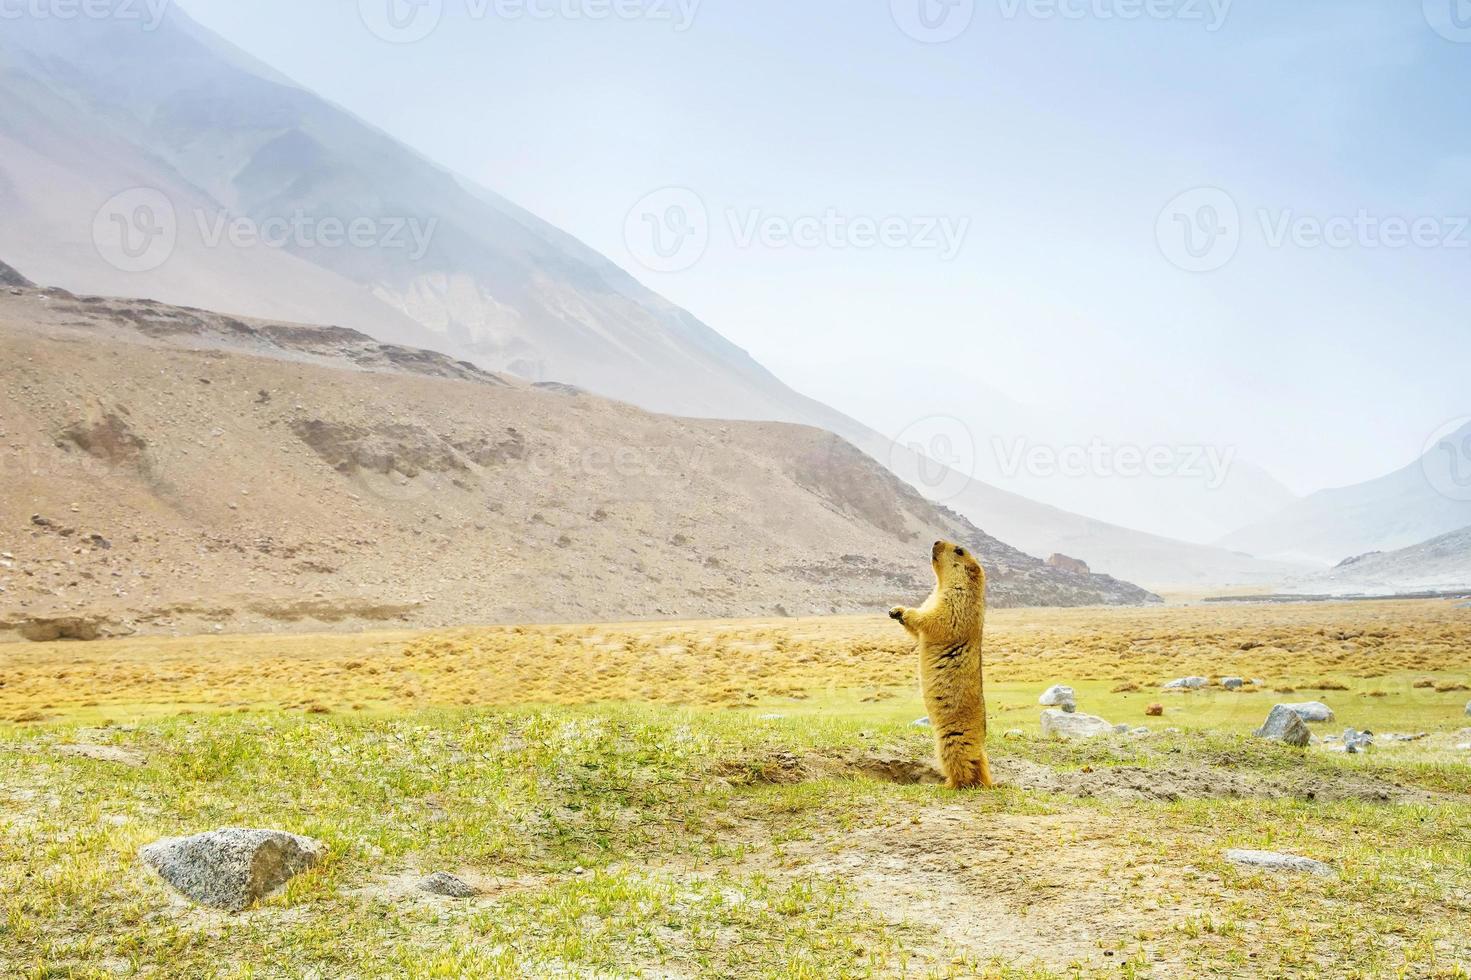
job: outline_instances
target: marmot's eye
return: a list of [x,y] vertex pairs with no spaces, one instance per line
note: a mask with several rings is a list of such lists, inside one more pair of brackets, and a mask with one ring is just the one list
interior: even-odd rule
[[957,557],[963,558],[966,556],[966,552],[964,548],[957,548],[955,554],[956,552]]

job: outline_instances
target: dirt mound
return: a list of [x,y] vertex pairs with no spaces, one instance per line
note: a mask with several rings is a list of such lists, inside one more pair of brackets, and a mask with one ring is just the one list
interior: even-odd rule
[[[1185,799],[1257,798],[1314,801],[1424,802],[1433,796],[1377,779],[1344,773],[1328,775],[1308,771],[1276,777],[1251,776],[1200,762],[1181,760],[1158,766],[1114,766],[1067,769],[1054,768],[1022,758],[991,753],[992,768],[998,785],[1080,798],[1169,801]],[[826,779],[867,778],[904,785],[943,783],[943,776],[932,762],[894,752],[856,751],[801,756],[784,752],[745,761],[725,763],[717,768],[718,775],[735,783],[789,785]]]

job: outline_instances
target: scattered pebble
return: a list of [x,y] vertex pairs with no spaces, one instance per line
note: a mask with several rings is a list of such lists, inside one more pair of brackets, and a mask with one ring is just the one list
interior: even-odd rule
[[453,898],[472,898],[483,894],[481,890],[454,875],[444,872],[436,872],[421,880],[417,886],[419,890],[432,894]]

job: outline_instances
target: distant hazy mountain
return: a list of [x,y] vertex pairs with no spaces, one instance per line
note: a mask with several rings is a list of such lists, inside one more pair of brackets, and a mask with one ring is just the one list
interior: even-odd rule
[[1441,591],[1471,588],[1471,526],[1397,551],[1372,553],[1347,560],[1333,569],[1293,583],[1290,591],[1329,594],[1388,594],[1412,591]]
[[1306,560],[1328,565],[1372,551],[1395,551],[1471,525],[1471,423],[1433,445],[1422,459],[1384,477],[1358,485],[1317,492],[1268,519],[1235,532],[1223,539],[1221,545],[1261,557]]
[[[264,318],[350,326],[385,341],[428,348],[534,381],[568,383],[653,410],[695,417],[788,421],[819,426],[846,438],[923,492],[931,489],[934,463],[791,389],[710,327],[656,295],[602,256],[487,189],[475,186],[298,86],[206,31],[173,6],[157,31],[121,19],[7,19],[0,35],[0,251],[31,279],[81,292],[140,297]],[[1166,540],[1089,520],[974,481],[942,499],[989,532],[1039,556],[1061,550],[1111,574],[1151,583],[1261,583],[1281,577],[1283,568],[1217,549]],[[300,221],[312,232],[280,234],[271,246],[234,234],[241,219],[264,232]],[[365,239],[341,248],[341,234],[365,222]],[[340,246],[323,248],[319,239],[335,225]]]

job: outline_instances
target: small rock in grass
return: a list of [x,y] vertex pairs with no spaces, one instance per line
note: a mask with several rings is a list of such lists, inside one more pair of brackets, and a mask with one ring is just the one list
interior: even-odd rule
[[1465,712],[1467,716],[1471,716],[1471,702],[1468,702]]
[[1020,729],[1011,729],[1004,733],[1003,738],[1010,739],[1019,739],[1025,737],[1025,731]]
[[1141,726],[1132,729],[1130,734],[1134,736],[1146,736],[1151,733],[1148,727]]
[[444,872],[436,872],[421,880],[417,887],[421,890],[428,893],[451,898],[472,898],[482,894],[481,890],[454,875]]
[[1076,711],[1076,696],[1073,688],[1065,685],[1054,685],[1044,692],[1039,699],[1039,705],[1060,708],[1064,711],[1071,713]]
[[1128,734],[1131,730],[1131,726],[1124,723],[1114,725],[1113,728],[1114,732],[1121,734]]
[[132,750],[116,746],[88,744],[58,745],[56,751],[65,755],[118,764],[135,768],[141,768],[147,765],[147,759],[139,753]]
[[1226,858],[1233,863],[1272,870],[1305,872],[1321,876],[1332,876],[1336,874],[1333,868],[1325,863],[1303,857],[1267,851],[1235,849],[1226,851]]
[[910,727],[929,727],[931,724],[929,717],[923,717],[912,722]]
[[1111,734],[1114,730],[1113,726],[1104,719],[1086,714],[1069,713],[1054,707],[1041,712],[1042,731],[1043,737],[1056,737],[1066,739],[1085,739]]
[[1306,703],[1290,704],[1285,706],[1297,714],[1306,722],[1332,722],[1335,718],[1335,714],[1329,707],[1320,702],[1304,702]]
[[228,828],[183,838],[166,838],[143,848],[139,855],[172,886],[198,904],[231,912],[242,911],[319,862],[326,852],[326,844],[309,838],[273,830]]
[[1164,689],[1169,690],[1197,690],[1205,688],[1208,684],[1208,679],[1203,677],[1186,677],[1171,681],[1164,685]]
[[1146,708],[1145,714],[1149,717],[1160,717],[1164,715],[1165,709],[1163,705],[1158,703],[1153,703]]
[[1244,679],[1239,677],[1230,677],[1228,678],[1223,678],[1221,682],[1223,688],[1227,690],[1238,690],[1245,686]]
[[1373,732],[1365,732],[1361,733],[1352,728],[1345,730],[1343,738],[1345,751],[1350,754],[1360,754],[1373,748]]
[[1312,739],[1312,735],[1300,715],[1287,705],[1277,705],[1272,710],[1263,726],[1254,733],[1257,737],[1278,741],[1297,747],[1306,747]]

